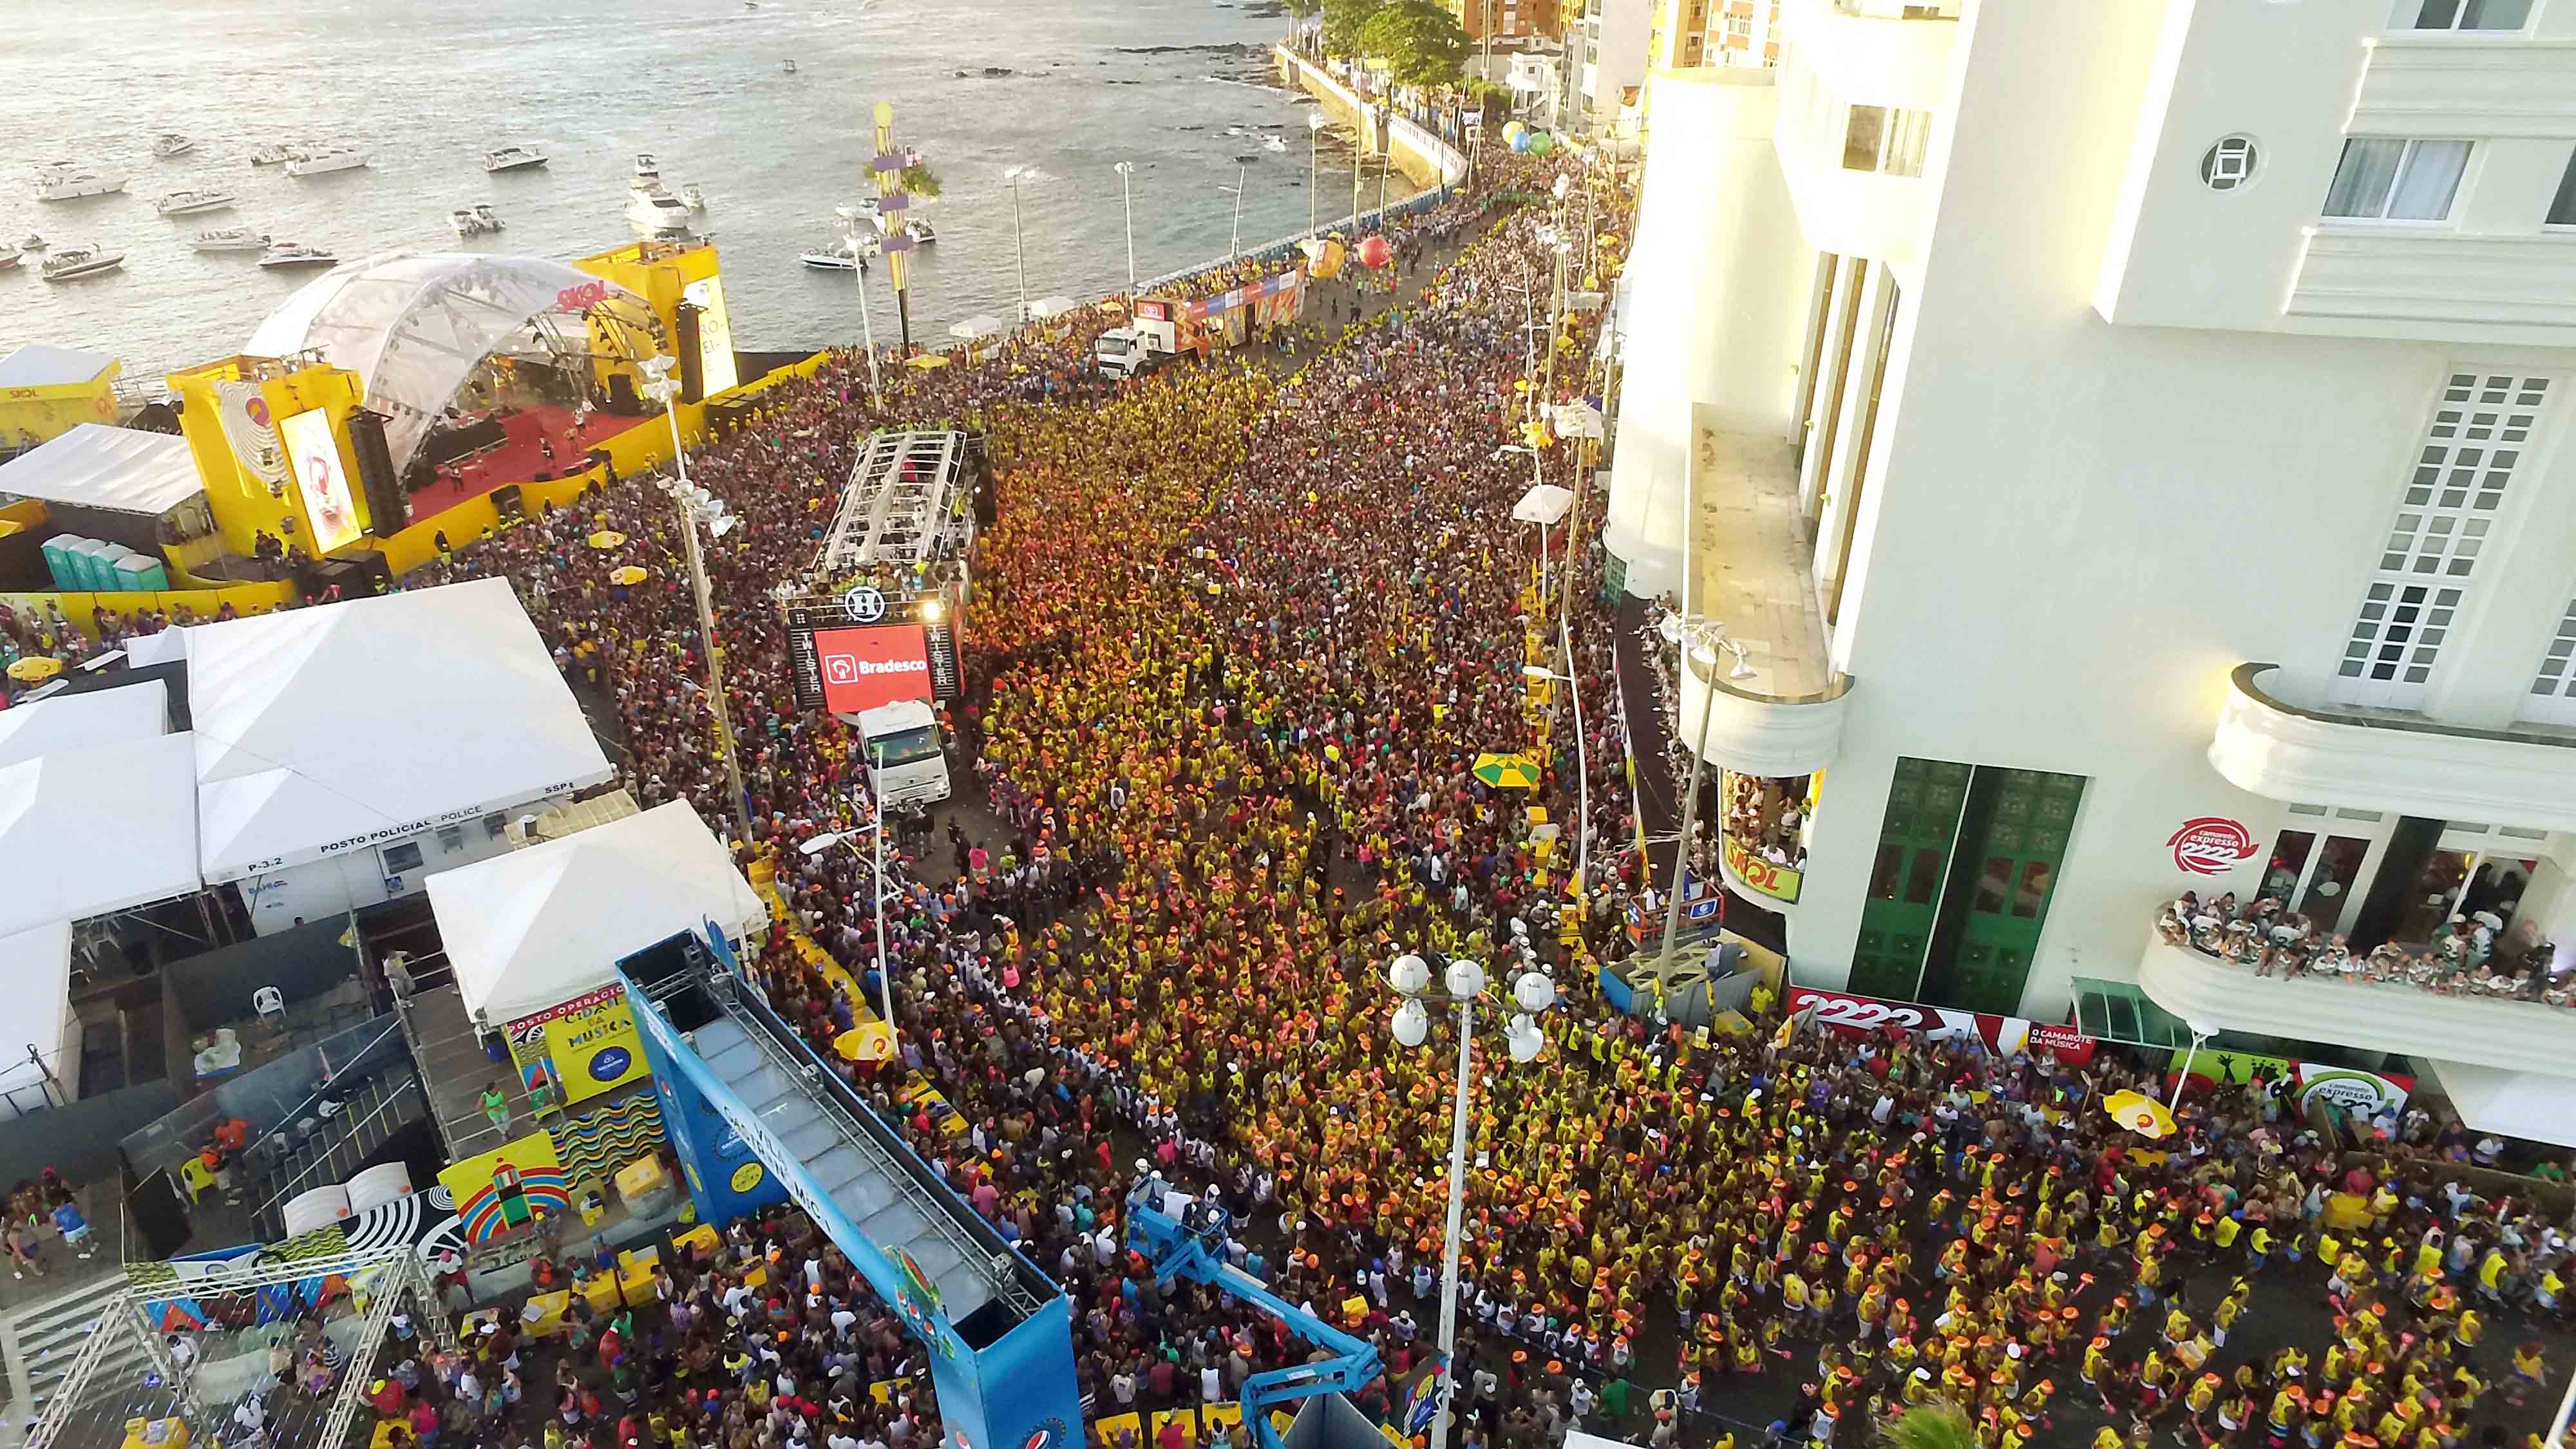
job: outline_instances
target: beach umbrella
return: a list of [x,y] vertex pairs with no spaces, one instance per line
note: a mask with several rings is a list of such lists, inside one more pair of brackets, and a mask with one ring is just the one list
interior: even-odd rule
[[1525,754],[1503,754],[1487,752],[1479,755],[1473,767],[1473,773],[1480,781],[1499,789],[1535,789],[1541,781],[1538,763]]
[[869,1020],[858,1024],[834,1039],[835,1050],[845,1059],[857,1062],[882,1062],[893,1058],[895,1048],[893,1033],[881,1020]]
[[612,583],[620,585],[631,585],[642,582],[648,575],[648,571],[641,566],[627,565],[614,570],[608,576]]
[[931,370],[950,365],[950,359],[943,354],[931,353],[913,357],[907,360],[907,365],[920,370]]
[[622,546],[627,540],[626,535],[612,530],[603,530],[588,536],[587,543],[593,548],[599,550],[610,550]]
[[27,656],[12,662],[5,671],[9,678],[28,683],[41,682],[61,673],[64,667],[63,662],[55,658],[39,656]]
[[2103,1104],[2104,1110],[2123,1126],[2148,1138],[2163,1138],[2175,1130],[2175,1120],[2164,1104],[2139,1092],[2126,1090],[2108,1095]]
[[1393,250],[1390,243],[1382,236],[1372,235],[1359,244],[1356,255],[1362,265],[1373,270],[1382,269],[1393,260]]

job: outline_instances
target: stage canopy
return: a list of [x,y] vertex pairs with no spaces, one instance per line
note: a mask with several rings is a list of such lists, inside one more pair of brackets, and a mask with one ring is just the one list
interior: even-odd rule
[[209,881],[228,881],[415,834],[605,780],[613,772],[578,705],[508,583],[495,578],[196,626],[187,640],[202,867]]
[[30,342],[19,347],[0,360],[0,388],[33,388],[74,385],[92,381],[118,361],[112,354]]
[[169,731],[167,686],[156,678],[114,688],[59,694],[0,712],[0,767],[56,752],[80,750],[157,737]]
[[12,1008],[0,1021],[0,1117],[38,1106],[46,1075],[30,1058],[31,1051],[56,1078],[76,1090],[79,1073],[78,1042],[70,999],[71,921],[58,920],[0,937],[0,991],[6,991]]
[[765,920],[766,906],[736,867],[728,850],[685,802],[677,801],[548,842],[427,877],[427,888],[464,1006],[495,1024],[527,1016],[615,982],[619,958],[712,920],[732,935]]
[[182,733],[40,755],[0,768],[0,893],[0,938],[51,922],[79,920],[198,891],[191,735]]
[[[407,466],[429,426],[485,358],[510,346],[547,315],[581,315],[602,309],[624,324],[637,357],[656,352],[649,306],[631,292],[575,268],[543,258],[396,251],[341,264],[300,288],[260,325],[243,350],[252,356],[283,357],[310,350],[361,376],[368,408],[387,417],[386,438],[397,473]],[[583,329],[577,321],[570,329],[577,341]]]
[[102,510],[157,516],[198,497],[204,490],[184,437],[95,424],[82,424],[0,466],[0,493]]

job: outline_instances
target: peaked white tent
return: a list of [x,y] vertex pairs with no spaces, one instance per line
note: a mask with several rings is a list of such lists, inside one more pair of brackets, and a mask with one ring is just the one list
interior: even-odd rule
[[55,1098],[47,1086],[48,1073],[64,1095],[77,1090],[79,1041],[77,1019],[69,1000],[73,926],[70,920],[56,920],[0,937],[0,989],[8,993],[11,1010],[0,1018],[0,1121],[43,1107]]
[[167,687],[160,679],[149,679],[132,684],[76,694],[59,694],[0,712],[0,767],[52,753],[81,750],[158,737],[169,732]]
[[614,771],[507,581],[481,580],[192,627],[187,642],[201,867],[209,882],[223,883],[394,840],[607,780]]
[[191,736],[181,733],[37,756],[0,768],[0,938],[56,921],[69,922],[198,891]]
[[711,920],[733,935],[766,922],[766,904],[736,867],[727,848],[686,802],[676,801],[549,842],[427,877],[427,889],[464,1006],[496,1024],[528,1016],[614,982],[617,959]]
[[160,515],[202,494],[203,485],[184,437],[96,424],[81,424],[0,466],[0,493],[125,513]]

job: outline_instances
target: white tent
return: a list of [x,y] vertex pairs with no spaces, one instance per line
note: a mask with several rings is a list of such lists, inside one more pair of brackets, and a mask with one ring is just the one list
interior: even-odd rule
[[82,424],[0,466],[0,493],[89,508],[158,516],[200,495],[204,489],[184,437],[96,424]]
[[970,342],[998,334],[1004,330],[1000,319],[989,314],[979,314],[953,323],[948,330],[952,337]]
[[0,1020],[0,1120],[42,1107],[50,1099],[42,1095],[48,1071],[67,1093],[77,1090],[79,1038],[70,996],[72,921],[56,920],[0,937],[0,990],[7,991],[11,1009]]
[[171,627],[154,634],[133,638],[124,647],[127,660],[132,666],[141,667],[181,660],[186,657],[186,628]]
[[0,388],[32,388],[72,385],[92,381],[119,361],[110,354],[30,342],[19,347],[0,360]]
[[1556,527],[1563,523],[1574,502],[1574,494],[1569,490],[1555,485],[1538,483],[1526,490],[1513,509],[1511,516],[1515,522],[1537,523],[1545,527]]
[[[2563,1147],[2576,1147],[2576,1077],[2504,1069],[2481,1064],[2418,1058],[2419,1065],[2429,1070],[2464,1122],[2474,1130],[2530,1139]],[[2539,1005],[2513,1009],[2535,1013],[2548,1009]]]
[[191,736],[182,733],[46,754],[0,768],[0,937],[49,922],[77,920],[195,892],[201,884],[197,867]]
[[10,765],[51,753],[80,750],[157,737],[168,733],[167,687],[155,677],[124,686],[76,694],[59,694],[0,712],[0,766]]
[[368,408],[386,416],[385,434],[396,471],[406,467],[427,429],[481,361],[545,315],[598,313],[618,319],[628,333],[627,344],[640,356],[652,352],[649,310],[630,291],[558,262],[535,257],[393,252],[340,264],[297,290],[262,323],[243,350],[254,357],[281,357],[318,349],[328,361],[361,376]]
[[539,845],[427,877],[427,889],[464,1006],[498,1024],[539,1012],[614,982],[617,959],[711,920],[732,934],[766,921],[766,904],[737,869],[726,847],[685,802],[677,801]]
[[604,781],[614,771],[507,581],[480,580],[192,627],[187,641],[202,871],[218,884],[396,839]]
[[1028,304],[1028,310],[1031,317],[1038,320],[1051,319],[1079,309],[1083,304],[1072,296],[1054,295],[1040,298]]

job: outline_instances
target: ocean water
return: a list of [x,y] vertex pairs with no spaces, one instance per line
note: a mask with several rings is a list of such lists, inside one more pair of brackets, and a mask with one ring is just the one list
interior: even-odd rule
[[[281,299],[314,273],[262,273],[253,253],[195,254],[186,240],[198,230],[237,224],[356,257],[380,250],[474,250],[569,258],[634,240],[621,215],[635,152],[658,154],[667,185],[699,184],[709,202],[699,224],[720,250],[737,347],[780,350],[859,338],[859,283],[799,265],[797,252],[833,240],[833,206],[864,195],[872,106],[892,102],[899,139],[922,152],[946,191],[924,214],[940,231],[913,277],[914,338],[944,343],[948,323],[981,313],[1010,318],[1018,295],[1008,166],[1035,165],[1043,179],[1021,184],[1028,296],[1100,294],[1125,284],[1127,261],[1117,161],[1132,161],[1135,264],[1142,278],[1227,252],[1240,154],[1250,156],[1240,219],[1244,246],[1301,231],[1308,219],[1306,105],[1272,83],[1261,52],[1287,22],[1249,0],[734,0],[25,0],[0,8],[0,239],[104,243],[128,254],[122,273],[49,285],[27,264],[0,277],[0,351],[29,340],[113,351],[140,377],[232,354]],[[58,158],[114,167],[134,178],[123,195],[55,204],[34,200],[31,167]],[[247,161],[254,144],[334,142],[369,151],[371,168],[299,180]],[[235,210],[164,220],[151,205],[165,191],[209,184],[238,193]],[[1322,214],[1350,204],[1349,156],[1328,130],[1323,151]],[[536,143],[552,157],[544,169],[487,176],[480,155],[508,142]],[[488,201],[509,229],[468,242],[453,236],[447,211]],[[893,308],[881,267],[867,279],[880,342],[893,338]],[[159,162],[149,146],[165,130],[197,140],[194,154]],[[1228,126],[1284,136],[1280,154]]]

